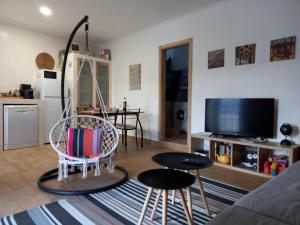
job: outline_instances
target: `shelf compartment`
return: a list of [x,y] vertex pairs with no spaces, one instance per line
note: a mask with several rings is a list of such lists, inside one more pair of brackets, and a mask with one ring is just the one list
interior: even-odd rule
[[207,146],[207,144],[209,145],[209,141],[201,139],[193,138],[192,137],[191,146],[191,152],[199,155],[204,156],[210,158],[210,155],[209,146]]
[[[285,155],[289,158],[281,160],[286,161],[287,159],[287,164],[282,162],[277,162],[278,164],[282,164],[281,163],[286,165],[286,169],[287,168],[292,164],[292,158],[289,152],[288,151],[279,149],[277,150],[274,149],[274,150],[263,148],[259,148],[259,170],[257,170],[261,173],[264,173],[264,165],[265,161],[269,161],[271,163],[269,159],[271,157],[273,157],[277,155]],[[278,158],[277,160],[279,160]]]
[[233,145],[233,149],[232,164],[233,167],[237,167],[243,169],[256,172],[258,171],[258,147],[239,145]]
[[[211,142],[210,143],[210,153],[211,159],[225,165],[231,165],[232,153],[232,144],[223,142],[213,141]],[[222,162],[221,159],[218,159],[219,156],[221,158],[225,161],[229,161],[228,163]],[[218,157],[216,156],[218,155]]]

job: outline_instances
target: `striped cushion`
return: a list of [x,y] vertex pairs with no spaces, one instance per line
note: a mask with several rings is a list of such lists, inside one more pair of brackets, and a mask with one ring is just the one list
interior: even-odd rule
[[102,129],[98,128],[93,129],[85,128],[69,128],[67,132],[67,154],[74,157],[86,157],[90,158],[98,156],[100,156],[101,152],[101,151]]

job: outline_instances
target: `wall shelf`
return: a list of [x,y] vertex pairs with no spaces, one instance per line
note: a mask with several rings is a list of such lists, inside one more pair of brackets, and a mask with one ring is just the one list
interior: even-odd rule
[[[272,175],[264,174],[263,169],[264,163],[273,152],[278,150],[285,151],[288,155],[288,162],[289,166],[300,159],[300,145],[283,146],[278,143],[269,141],[264,143],[258,143],[250,141],[243,139],[231,137],[226,138],[222,138],[214,136],[210,136],[206,134],[202,133],[196,133],[191,135],[191,153],[198,149],[204,149],[208,151],[209,158],[214,161],[214,165],[223,167],[246,173],[270,178]],[[257,151],[257,169],[241,168],[240,165],[243,155],[243,151],[250,147],[255,151]],[[216,145],[220,144],[224,144],[228,145],[231,149],[230,156],[232,161],[228,164],[221,163],[216,160],[215,151]]]

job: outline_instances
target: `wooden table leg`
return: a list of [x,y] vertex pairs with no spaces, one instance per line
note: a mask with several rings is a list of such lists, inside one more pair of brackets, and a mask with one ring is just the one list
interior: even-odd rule
[[192,202],[191,191],[190,187],[187,187],[187,196],[188,206],[191,218],[193,221],[193,215]]
[[196,178],[198,181],[200,189],[200,191],[202,198],[203,203],[205,208],[207,212],[207,215],[210,216],[210,213],[207,201],[204,190],[200,177],[199,171],[197,169],[196,172]]
[[153,192],[153,188],[151,187],[150,187],[147,194],[144,204],[142,212],[139,220],[138,225],[141,225],[143,221],[147,208],[148,205],[151,198],[152,192]]
[[168,190],[163,190],[163,204],[162,219],[162,225],[167,225],[167,212],[168,196]]
[[125,151],[127,151],[127,132],[126,128],[124,132],[125,134]]
[[191,225],[193,224],[191,216],[188,208],[186,202],[183,191],[182,190],[181,188],[179,191],[179,192],[181,200],[184,210],[185,213],[188,221],[188,224]]
[[150,217],[151,221],[153,220],[156,213],[157,207],[159,203],[160,198],[162,190],[160,188],[157,192],[156,198],[153,208],[152,212]]

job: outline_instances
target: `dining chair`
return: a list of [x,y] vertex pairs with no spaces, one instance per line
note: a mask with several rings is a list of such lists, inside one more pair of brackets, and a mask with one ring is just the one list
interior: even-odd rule
[[[116,126],[118,114],[119,114],[119,110],[118,108],[116,109],[111,110],[112,109],[106,108],[106,111],[108,114],[108,120],[115,126]],[[104,112],[102,108],[97,108],[97,110],[95,116],[103,117],[104,116]],[[112,115],[108,113],[111,112],[110,111],[113,113]]]
[[[139,109],[125,109],[122,111],[122,115],[119,111],[116,113],[115,122],[115,127],[120,130],[122,131],[122,143],[126,144],[125,145],[125,149],[127,152],[127,135],[128,131],[135,131],[136,145],[138,151],[138,141],[137,130],[139,118],[140,111],[140,107]],[[122,121],[121,123],[117,123],[117,120],[119,115],[123,116],[122,117]],[[129,121],[133,121],[131,120],[135,120],[135,123],[128,123]]]

